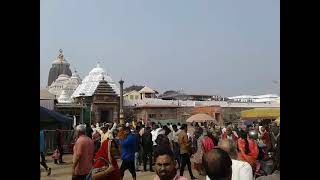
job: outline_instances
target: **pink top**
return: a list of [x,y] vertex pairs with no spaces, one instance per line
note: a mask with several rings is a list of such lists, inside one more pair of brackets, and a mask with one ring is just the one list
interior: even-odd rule
[[75,160],[76,156],[79,156],[80,158],[78,165],[75,168],[75,175],[85,175],[89,173],[92,167],[92,163],[94,152],[94,144],[92,140],[89,137],[85,136],[80,136],[75,143],[73,151],[74,152],[73,157],[73,163]]
[[[180,176],[177,172],[177,175],[171,180],[186,180],[188,179],[182,176]],[[154,178],[154,180],[160,180],[160,178],[157,174]]]

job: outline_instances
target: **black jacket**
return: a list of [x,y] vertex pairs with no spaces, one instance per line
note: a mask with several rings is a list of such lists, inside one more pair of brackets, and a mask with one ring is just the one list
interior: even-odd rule
[[142,146],[145,151],[152,151],[153,147],[153,144],[152,137],[151,133],[144,133],[142,136]]
[[92,138],[92,134],[93,132],[92,128],[87,126],[86,129],[86,135],[90,138]]

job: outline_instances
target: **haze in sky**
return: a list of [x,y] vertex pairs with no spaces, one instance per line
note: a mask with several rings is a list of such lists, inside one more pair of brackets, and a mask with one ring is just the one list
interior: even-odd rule
[[49,70],[52,62],[58,55],[61,48],[67,61],[71,64],[71,70],[76,69],[83,79],[98,62],[111,76],[114,81],[118,82],[122,77],[125,81],[124,87],[132,85],[146,85],[157,90],[161,93],[167,90],[181,90],[191,92],[227,96],[246,94],[254,95],[270,93],[280,93],[280,5],[279,0],[158,0],[67,0],[41,0],[40,15],[40,61],[41,65],[40,74],[40,86],[45,87],[47,83]]

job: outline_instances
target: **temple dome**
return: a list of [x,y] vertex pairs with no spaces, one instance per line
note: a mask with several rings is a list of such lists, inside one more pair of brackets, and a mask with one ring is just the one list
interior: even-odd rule
[[68,80],[69,82],[70,77],[68,75],[62,74],[60,75],[59,75],[57,79],[49,86],[49,92],[53,94],[58,96],[60,95],[64,85]]
[[79,97],[81,93],[82,94],[85,94],[85,96],[92,96],[97,88],[100,81],[104,79],[112,88],[116,93],[118,95],[120,94],[120,90],[119,89],[114,82],[110,76],[106,73],[104,69],[100,67],[99,62],[96,67],[91,70],[87,76],[83,79],[82,84],[78,86],[75,92],[73,93],[72,97]]
[[75,82],[79,83],[78,84],[78,85],[81,84],[81,80],[82,81],[79,75],[76,70],[75,70],[70,79],[70,81]]
[[89,75],[98,75],[102,73],[105,73],[105,71],[101,68],[99,62],[96,67],[92,69],[89,73]]

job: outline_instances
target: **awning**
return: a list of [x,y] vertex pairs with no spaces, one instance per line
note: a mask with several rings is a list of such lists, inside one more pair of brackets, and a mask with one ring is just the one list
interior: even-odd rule
[[73,119],[66,116],[60,113],[53,111],[50,110],[40,106],[40,127],[41,129],[48,128],[46,129],[55,127],[58,125],[71,125],[73,120]]
[[241,115],[240,115],[242,120],[246,120],[263,119],[275,119],[279,117],[280,117],[280,108],[254,108],[256,109],[244,110],[246,111],[241,111]]

